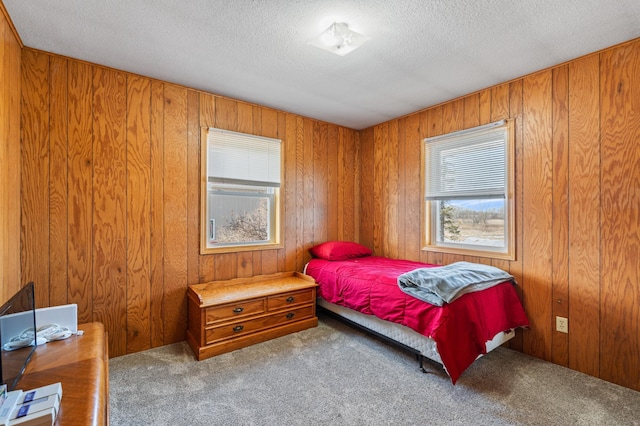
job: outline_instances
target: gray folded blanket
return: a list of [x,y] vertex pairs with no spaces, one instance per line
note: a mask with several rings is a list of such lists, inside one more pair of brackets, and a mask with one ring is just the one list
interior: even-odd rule
[[483,290],[509,280],[514,281],[514,277],[506,272],[496,267],[468,262],[457,262],[449,265],[439,267],[421,268],[403,274],[398,277],[398,285],[403,292],[433,305],[441,306],[445,303],[449,303],[466,293]]

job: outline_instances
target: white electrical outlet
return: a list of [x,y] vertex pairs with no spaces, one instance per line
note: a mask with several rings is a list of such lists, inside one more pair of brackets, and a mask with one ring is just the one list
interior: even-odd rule
[[556,331],[564,333],[568,333],[568,318],[557,316],[556,317]]

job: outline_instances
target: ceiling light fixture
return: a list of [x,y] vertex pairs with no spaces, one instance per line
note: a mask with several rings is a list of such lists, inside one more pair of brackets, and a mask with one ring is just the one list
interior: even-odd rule
[[338,55],[340,56],[344,56],[356,49],[371,38],[363,35],[349,29],[347,24],[345,23],[334,22],[331,26],[324,31],[316,38],[308,43],[312,45]]

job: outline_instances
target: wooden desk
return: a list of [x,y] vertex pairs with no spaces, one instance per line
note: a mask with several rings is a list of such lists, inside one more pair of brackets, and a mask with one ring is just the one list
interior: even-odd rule
[[16,387],[25,391],[61,381],[63,394],[56,425],[108,425],[108,348],[106,334],[102,323],[79,324],[78,329],[85,331],[83,336],[72,336],[65,340],[51,342],[38,346]]

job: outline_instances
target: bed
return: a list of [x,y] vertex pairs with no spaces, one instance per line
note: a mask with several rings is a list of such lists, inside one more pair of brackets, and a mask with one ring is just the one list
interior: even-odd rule
[[373,256],[368,248],[352,242],[327,242],[313,247],[310,251],[313,257],[306,265],[304,273],[314,278],[318,284],[318,305],[323,308],[357,325],[410,349],[419,356],[421,368],[423,357],[442,364],[454,385],[460,376],[477,358],[499,346],[513,337],[515,328],[530,326],[515,289],[513,280],[506,280],[483,290],[466,293],[441,306],[427,303],[403,291],[398,284],[398,276],[425,268],[433,268],[438,266],[414,261]]

